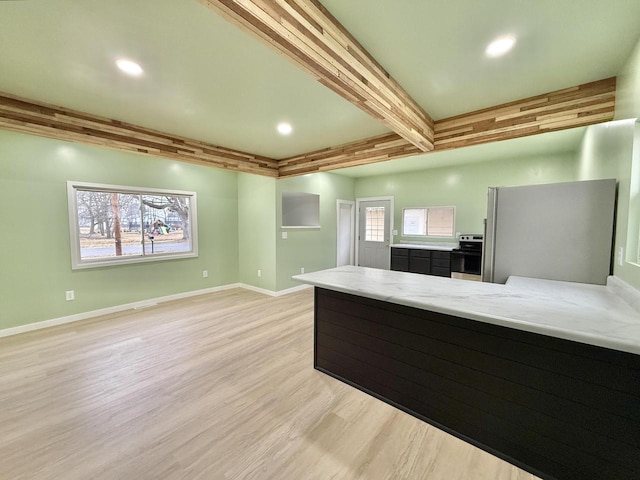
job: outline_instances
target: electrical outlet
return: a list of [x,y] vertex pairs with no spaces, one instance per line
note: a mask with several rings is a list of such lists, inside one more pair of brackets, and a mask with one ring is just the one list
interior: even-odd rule
[[260,269],[258,269],[257,272],[257,276],[260,277],[262,276],[262,273]]
[[286,232],[282,232],[282,239],[287,239],[288,237],[288,233]]
[[75,295],[74,290],[70,290],[72,291],[66,291],[65,293],[65,297],[66,301],[72,301],[75,299]]
[[203,278],[208,278],[208,270],[203,270],[202,275]]
[[624,251],[623,247],[621,247],[619,248],[618,257],[618,263],[621,267],[623,264],[624,255]]
[[306,273],[305,272],[305,271],[304,267],[301,267],[300,272],[302,274]]

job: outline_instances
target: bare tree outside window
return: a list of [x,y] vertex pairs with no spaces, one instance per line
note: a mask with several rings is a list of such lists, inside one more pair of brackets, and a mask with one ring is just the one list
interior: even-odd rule
[[176,256],[198,256],[194,230],[195,192],[165,192],[148,189],[135,189],[131,187],[109,186],[68,182],[69,196],[74,268],[83,268],[108,264],[163,259]]

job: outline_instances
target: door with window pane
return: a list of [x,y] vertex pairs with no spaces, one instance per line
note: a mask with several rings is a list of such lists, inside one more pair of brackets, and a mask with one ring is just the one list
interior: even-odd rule
[[360,201],[359,223],[358,265],[360,266],[384,269],[389,269],[390,265],[390,200],[381,200],[377,201]]

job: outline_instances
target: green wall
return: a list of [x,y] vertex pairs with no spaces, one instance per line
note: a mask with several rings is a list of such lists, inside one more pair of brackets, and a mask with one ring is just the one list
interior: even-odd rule
[[[579,171],[581,179],[604,178],[618,178],[618,200],[616,216],[616,232],[614,248],[614,274],[636,289],[640,289],[640,266],[637,259],[639,245],[640,221],[640,125],[632,119],[640,118],[640,38],[617,80],[615,123],[590,126],[587,130],[581,147]],[[623,248],[623,263],[619,264],[620,248]]]
[[[634,134],[637,127],[634,120],[623,120],[588,127],[584,137],[579,155],[579,179],[584,180],[604,178],[616,178],[618,182],[618,192],[616,218],[616,228],[614,246],[614,274],[635,288],[640,289],[640,268],[632,254],[637,251],[638,218],[633,216],[630,223],[629,209],[631,193],[632,163],[634,152]],[[620,248],[623,248],[622,265],[620,265]],[[636,197],[636,214],[638,199]],[[636,170],[635,176],[640,175]],[[638,195],[636,190],[634,197]]]
[[[336,199],[354,199],[354,179],[325,173],[282,180],[194,165],[163,159],[9,132],[0,131],[0,189],[4,198],[14,200],[16,208],[6,207],[2,216],[3,240],[0,258],[3,273],[0,282],[0,329],[8,328],[164,296],[241,282],[271,291],[276,291],[298,286],[290,277],[300,272],[300,266],[310,271],[334,267],[336,258]],[[195,258],[71,271],[66,180],[195,191],[198,196],[199,256]],[[321,195],[321,229],[288,229],[288,240],[281,239],[280,197],[283,191],[301,191]],[[76,300],[67,303],[64,298],[65,290],[75,290]],[[209,278],[201,278],[204,269],[209,271]]]
[[[46,320],[147,299],[238,282],[238,210],[237,173],[163,159],[59,141],[0,130],[0,189],[4,203],[0,224],[2,243],[0,250],[0,329]],[[194,258],[71,271],[66,180],[195,191],[198,198],[199,258]],[[65,290],[75,290],[76,301],[65,302]],[[202,278],[203,269],[208,269],[209,278]]]
[[[239,235],[239,274],[240,282],[264,289],[276,291],[276,180],[272,178],[244,173],[239,173],[238,178],[238,213]],[[261,278],[257,274],[257,270],[261,270]]]
[[[619,190],[615,252],[622,246],[626,251],[624,265],[615,264],[615,274],[640,290],[640,266],[634,263],[640,227],[640,126],[629,122],[589,127],[580,151],[535,157],[524,157],[355,179],[326,172],[280,180],[83,145],[0,131],[0,191],[5,202],[0,222],[1,234],[0,255],[0,329],[6,328],[169,295],[241,282],[275,292],[299,285],[290,279],[304,267],[307,272],[336,266],[336,199],[352,200],[357,197],[395,196],[394,224],[400,232],[402,208],[414,206],[456,205],[456,232],[481,232],[486,214],[486,191],[489,186],[516,185],[614,177],[619,179]],[[197,191],[198,197],[199,258],[72,271],[70,265],[69,236],[66,190],[66,180]],[[281,196],[284,190],[320,194],[321,229],[281,229]],[[640,45],[639,41],[618,79],[616,119],[640,117]],[[64,298],[65,290],[75,290],[76,301],[66,302]],[[394,242],[414,239],[396,236]],[[204,269],[210,273],[207,279],[201,278]],[[281,236],[284,230],[289,235],[285,241]]]
[[616,109],[615,118],[619,120],[624,119],[640,117],[640,37],[636,45],[624,67],[617,77],[616,100]]
[[[290,276],[299,274],[301,266],[308,272],[336,267],[337,245],[337,207],[336,200],[354,200],[354,179],[330,173],[316,173],[310,175],[281,179],[276,182],[277,216],[277,231],[276,240],[277,262],[277,291],[300,285],[292,280]],[[302,192],[320,195],[320,220],[321,228],[285,229],[280,229],[282,216],[281,205],[282,192]],[[287,232],[288,239],[282,239],[282,232]]]
[[[335,267],[336,262],[337,211],[336,199],[354,200],[354,179],[330,173],[319,173],[277,180],[254,175],[241,173],[238,178],[239,266],[239,276],[242,283],[274,291],[280,291],[301,285],[291,280],[291,276],[299,274],[302,267],[308,272]],[[282,192],[302,192],[320,195],[320,228],[281,228],[282,216],[281,204]],[[282,239],[282,232],[287,232],[287,239]],[[258,268],[262,273],[262,277],[257,276]]]
[[[507,186],[568,181],[574,180],[576,173],[575,153],[568,152],[564,154],[548,155],[537,157],[521,157],[505,160],[484,162],[389,175],[358,178],[355,184],[355,197],[395,196],[394,228],[400,233],[392,239],[396,243],[403,241],[421,241],[415,237],[402,237],[402,209],[409,207],[434,206],[456,206],[456,233],[482,233],[484,228],[483,220],[486,216],[487,192],[489,186]],[[456,241],[449,239],[429,239],[429,241]]]

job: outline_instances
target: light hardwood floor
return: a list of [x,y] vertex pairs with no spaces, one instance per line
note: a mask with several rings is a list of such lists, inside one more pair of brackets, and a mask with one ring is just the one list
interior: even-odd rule
[[419,420],[313,369],[313,294],[311,289],[277,298],[239,289],[235,289],[102,317],[97,319],[0,339],[0,478],[13,480],[140,479],[333,479],[532,480],[533,476]]

